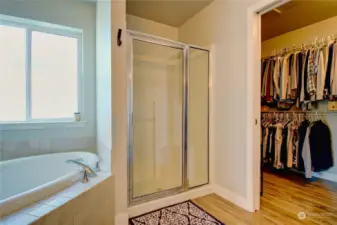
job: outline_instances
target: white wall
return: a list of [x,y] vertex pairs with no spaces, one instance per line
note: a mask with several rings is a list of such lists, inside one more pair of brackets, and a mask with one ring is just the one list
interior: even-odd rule
[[126,17],[127,23],[127,29],[128,29],[148,34],[165,38],[172,40],[177,40],[180,38],[179,37],[178,33],[179,29],[175,27],[159,23],[149,20],[145,19],[135,16],[131,15],[127,15]]
[[180,27],[179,32],[179,39],[184,42],[207,47],[214,43],[214,51],[212,55],[213,62],[212,63],[211,112],[211,147],[214,154],[212,165],[215,172],[214,177],[214,183],[218,185],[224,190],[228,191],[239,197],[246,198],[248,189],[252,184],[246,184],[247,174],[246,164],[247,160],[246,153],[246,104],[247,100],[246,85],[246,48],[247,8],[258,0],[242,0],[238,1],[228,0],[216,0]]
[[101,164],[102,169],[109,170],[111,169],[112,132],[111,103],[111,38],[111,3],[108,1],[98,1],[96,5],[96,80],[96,106],[97,146],[97,150],[101,159]]
[[87,123],[84,128],[62,128],[54,129],[54,128],[39,130],[26,130],[4,131],[0,131],[0,153],[2,150],[2,159],[7,159],[54,152],[73,150],[86,150],[93,151],[95,148],[95,78],[95,32],[96,8],[94,3],[73,0],[69,1],[56,1],[50,0],[38,1],[30,0],[22,1],[0,0],[0,14],[20,17],[82,29],[84,32],[84,47],[83,51],[84,55],[83,61],[84,92],[84,98],[85,106],[84,113]]
[[[337,30],[337,16],[302,28],[301,28],[267,40],[262,43],[262,57],[270,56],[274,49],[290,48],[294,45],[299,47],[303,44],[310,44],[317,38],[321,39],[322,37],[326,37],[333,34],[336,34]],[[332,134],[332,140],[334,152],[334,164],[335,166],[328,171],[320,174],[326,176],[330,174],[335,174],[335,180],[337,180],[337,140],[337,116],[331,115],[326,118]],[[322,111],[327,111],[327,102],[319,102],[319,108],[313,110]]]

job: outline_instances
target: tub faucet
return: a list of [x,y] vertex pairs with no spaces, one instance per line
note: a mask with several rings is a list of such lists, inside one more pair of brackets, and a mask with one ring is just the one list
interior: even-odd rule
[[96,172],[87,165],[84,163],[77,160],[70,159],[70,160],[65,161],[68,163],[73,163],[78,165],[82,167],[84,171],[84,174],[82,182],[86,183],[87,181],[88,183],[88,178],[89,176],[93,177],[97,176]]

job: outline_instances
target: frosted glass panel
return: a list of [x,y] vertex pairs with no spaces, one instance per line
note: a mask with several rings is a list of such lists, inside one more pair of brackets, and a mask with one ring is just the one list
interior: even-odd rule
[[209,84],[208,80],[209,74],[209,52],[207,51],[191,48],[189,62],[190,62],[189,87],[188,112],[188,133],[187,138],[188,148],[187,152],[188,160],[188,173],[189,187],[193,187],[208,183],[208,148],[209,144],[208,139],[208,104],[209,106],[208,97],[208,92]]
[[183,55],[183,50],[149,43],[140,41],[134,41],[133,50],[133,139],[133,197],[138,197],[182,186],[182,144],[183,88],[183,67],[182,63]]
[[0,121],[24,121],[26,118],[26,29],[0,25],[0,103],[1,107],[0,114]]
[[69,118],[73,117],[73,113],[78,110],[77,104],[77,97],[78,89],[77,85],[78,81],[78,40],[74,38],[33,31],[32,34],[32,53],[31,76],[32,88],[31,92],[32,96],[32,118],[37,119],[60,118]]

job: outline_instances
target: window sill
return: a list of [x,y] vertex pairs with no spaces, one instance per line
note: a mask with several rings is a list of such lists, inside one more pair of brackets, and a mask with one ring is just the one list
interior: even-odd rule
[[77,128],[82,128],[86,126],[87,122],[88,121],[82,121],[78,122],[72,121],[54,121],[52,122],[40,121],[38,122],[25,122],[5,123],[0,123],[0,131],[13,130],[33,130],[54,129],[58,129]]

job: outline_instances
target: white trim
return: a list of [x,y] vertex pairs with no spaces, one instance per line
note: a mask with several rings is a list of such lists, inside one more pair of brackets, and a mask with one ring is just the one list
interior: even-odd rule
[[246,151],[247,161],[246,163],[247,167],[246,171],[247,175],[246,186],[247,205],[252,209],[256,210],[260,210],[260,148],[259,141],[260,101],[260,85],[258,81],[260,80],[260,73],[261,43],[261,14],[257,13],[264,13],[277,6],[287,3],[290,0],[261,0],[247,9],[247,29],[246,42],[247,46],[246,63],[247,75],[246,79],[247,91],[246,95],[247,101],[246,118],[247,122],[246,137]]
[[25,64],[26,74],[26,120],[28,120],[28,121],[32,119],[31,115],[32,109],[31,104],[32,106],[31,91],[31,68],[32,58],[31,60],[32,48],[32,32],[28,27],[26,30],[26,66]]
[[53,122],[28,122],[20,123],[20,122],[8,124],[1,124],[0,122],[0,131],[19,130],[36,130],[51,129],[55,129],[74,128],[82,128],[86,126],[87,122],[88,121],[81,121],[77,122],[71,121],[57,121]]
[[1,24],[18,27],[23,28],[30,28],[28,29],[39,31],[68,36],[73,37],[78,37],[82,35],[83,31],[80,29],[66,26],[62,25],[54,24],[40,21],[29,19],[17,17],[0,14],[0,24]]
[[155,200],[145,203],[134,206],[128,208],[128,214],[130,218],[161,208],[182,202],[187,200],[192,199],[203,196],[213,193],[213,189],[211,185],[206,185],[201,187],[192,189],[186,192]]
[[129,223],[128,218],[129,220],[129,217],[127,213],[117,213],[119,214],[115,215],[115,223],[113,224],[118,225],[128,225]]
[[336,182],[337,182],[337,174],[332,173],[328,172],[314,172],[313,175],[315,177],[322,179],[331,181]]
[[213,129],[215,126],[216,120],[215,122],[214,111],[215,106],[214,99],[214,93],[213,82],[215,71],[214,71],[216,67],[214,66],[215,60],[214,61],[215,51],[215,46],[214,44],[210,46],[209,57],[209,165],[209,183],[211,184],[215,184],[215,153],[214,155],[216,146],[215,148],[214,140]]
[[213,185],[213,187],[214,193],[223,198],[229,201],[246,210],[250,212],[254,212],[254,210],[250,205],[246,198],[243,197],[233,192],[218,185]]
[[133,39],[140,40],[147,42],[163,45],[171,47],[184,48],[187,46],[191,48],[196,48],[202,50],[209,51],[209,49],[199,46],[176,41],[169,39],[152,35],[145,33],[128,29],[127,28],[127,33],[133,37]]

